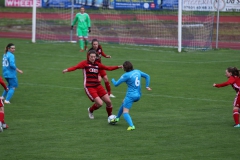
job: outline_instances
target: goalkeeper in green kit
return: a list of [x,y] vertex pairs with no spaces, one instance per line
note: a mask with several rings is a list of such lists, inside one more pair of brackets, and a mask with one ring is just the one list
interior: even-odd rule
[[80,51],[80,52],[84,52],[82,51],[87,50],[88,40],[87,41],[88,37],[88,33],[92,32],[91,31],[91,21],[89,16],[86,12],[85,14],[85,8],[83,7],[80,8],[80,13],[77,13],[72,23],[71,30],[73,30],[73,26],[77,23],[77,35],[79,39]]

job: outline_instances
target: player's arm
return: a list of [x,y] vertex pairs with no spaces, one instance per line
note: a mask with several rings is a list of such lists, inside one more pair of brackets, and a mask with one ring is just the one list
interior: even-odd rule
[[15,64],[15,58],[12,56],[10,56],[9,59],[9,66],[14,70],[18,69],[17,68]]
[[231,76],[228,80],[228,81],[218,84],[215,84],[214,82],[213,87],[217,87],[218,88],[227,86],[233,84],[235,81],[234,77]]
[[88,14],[87,16],[87,24],[89,32],[90,34],[91,30],[91,20]]
[[8,90],[8,89],[2,78],[0,76],[0,83],[7,92]]
[[16,71],[22,74],[23,72],[23,71],[17,68],[16,67]]
[[111,81],[115,87],[116,87],[122,83],[126,81],[127,77],[125,75],[124,73],[117,81],[115,81],[114,77]]
[[149,75],[145,73],[140,71],[141,75],[141,77],[145,78],[146,82],[146,85],[145,86],[147,90],[151,90],[150,86],[149,88],[150,80],[150,76]]
[[101,53],[102,56],[106,58],[111,58],[111,56],[110,55],[106,55],[103,50],[101,45],[99,46],[102,52]]
[[72,23],[71,28],[72,30],[73,28],[73,27],[76,23],[78,19],[77,13]]
[[84,61],[80,62],[80,63],[76,65],[63,70],[62,72],[64,73],[67,72],[75,71],[77,69],[83,69],[85,65],[85,61]]
[[122,65],[116,66],[106,66],[100,63],[98,63],[99,69],[103,70],[107,70],[110,71],[118,69],[124,67]]

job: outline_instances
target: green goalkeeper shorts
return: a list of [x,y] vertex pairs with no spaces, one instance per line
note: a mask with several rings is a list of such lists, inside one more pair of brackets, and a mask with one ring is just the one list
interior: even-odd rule
[[77,36],[80,37],[88,37],[88,30],[85,30],[77,29]]

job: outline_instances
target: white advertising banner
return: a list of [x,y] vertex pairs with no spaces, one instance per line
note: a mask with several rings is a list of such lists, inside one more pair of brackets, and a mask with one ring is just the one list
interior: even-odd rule
[[[199,11],[217,11],[218,5],[218,0],[183,0],[183,10]],[[219,10],[222,11],[233,11],[240,12],[240,0],[219,0]]]
[[[5,0],[5,7],[32,7],[33,5],[33,0]],[[42,3],[41,0],[36,0],[36,3],[37,7],[42,7]]]

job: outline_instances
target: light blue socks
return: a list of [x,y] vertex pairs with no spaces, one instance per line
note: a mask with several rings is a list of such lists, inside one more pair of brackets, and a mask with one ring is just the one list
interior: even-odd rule
[[12,97],[15,91],[16,90],[12,88],[11,87],[7,93],[6,101],[10,101],[10,100]]
[[133,127],[131,126],[134,126],[130,115],[128,114],[130,113],[123,113],[123,116],[126,121],[129,125],[129,126]]
[[119,109],[117,116],[117,118],[120,118],[123,112],[123,103],[122,103]]

